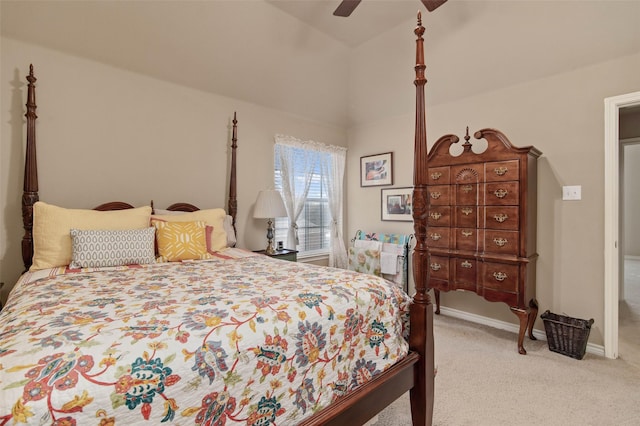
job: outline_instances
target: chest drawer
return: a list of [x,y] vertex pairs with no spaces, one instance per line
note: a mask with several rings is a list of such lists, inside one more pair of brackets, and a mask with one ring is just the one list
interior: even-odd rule
[[486,183],[485,186],[485,205],[519,205],[519,182],[515,181],[510,181],[508,182]]
[[431,279],[445,280],[449,280],[449,258],[442,256],[437,256],[429,255],[428,271]]
[[513,293],[517,293],[518,289],[519,275],[519,269],[518,265],[505,264],[492,262],[486,262],[482,264],[481,276],[482,278],[482,285],[484,288],[498,291]]
[[478,227],[478,210],[476,206],[456,206],[455,211],[456,225],[460,227]]
[[432,247],[449,248],[450,236],[450,228],[446,227],[432,227],[427,227],[427,244]]
[[519,180],[519,164],[518,160],[509,160],[511,161],[491,162],[485,164],[485,174],[486,182],[505,181],[512,181]]
[[479,237],[477,228],[455,228],[455,248],[458,250],[463,250],[476,251],[478,247],[478,239]]
[[455,192],[456,196],[455,203],[457,205],[478,205],[478,196],[479,184],[475,183],[467,183],[455,185]]
[[435,167],[433,168],[428,168],[428,185],[444,185],[450,183],[450,167]]
[[429,200],[429,205],[449,205],[451,198],[450,194],[451,186],[449,185],[429,185],[427,188]]
[[473,259],[457,258],[454,261],[454,287],[457,289],[476,291],[477,275],[477,261]]
[[516,206],[487,206],[484,208],[483,221],[483,225],[482,227],[490,229],[507,230],[519,230],[519,208]]
[[463,185],[464,184],[473,184],[484,181],[483,172],[484,174],[484,167],[482,163],[477,164],[469,164],[452,166],[451,171],[451,183]]
[[430,206],[428,215],[427,222],[429,226],[451,226],[451,206]]
[[510,254],[516,255],[518,253],[519,239],[519,232],[515,231],[501,231],[485,229],[484,244],[484,251],[493,253]]

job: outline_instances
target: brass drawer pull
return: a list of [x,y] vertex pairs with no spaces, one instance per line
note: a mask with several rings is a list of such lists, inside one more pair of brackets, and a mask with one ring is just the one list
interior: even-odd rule
[[497,246],[502,247],[506,245],[508,241],[504,238],[494,238],[494,242]]
[[507,278],[507,274],[502,272],[494,272],[493,275],[496,280],[501,282],[505,280]]
[[461,234],[465,237],[469,237],[473,235],[473,232],[472,231],[468,231],[464,230],[460,232],[462,233]]
[[432,263],[431,262],[430,267],[433,271],[437,271],[441,269],[441,265],[438,263]]
[[499,189],[494,192],[495,196],[501,199],[505,197],[508,193],[508,191],[504,189]]
[[430,238],[435,241],[438,241],[442,236],[440,234],[436,233],[432,234],[430,234]]
[[439,220],[441,217],[442,216],[441,213],[437,212],[431,212],[430,215],[431,218],[435,220]]
[[473,209],[471,208],[466,207],[461,209],[461,212],[466,216],[470,215],[473,211]]
[[431,192],[430,194],[431,198],[435,199],[439,199],[441,195],[441,193],[436,191],[437,192]]
[[508,215],[502,213],[494,215],[494,218],[497,222],[501,223],[505,222],[508,218]]
[[431,178],[434,180],[437,180],[441,178],[442,177],[442,173],[438,172],[435,172],[431,174]]
[[461,187],[461,188],[463,192],[468,193],[472,191],[473,190],[473,186],[471,185],[465,185]]
[[472,268],[472,263],[466,260],[461,263],[461,267],[469,269],[470,268]]
[[496,175],[501,176],[505,175],[508,172],[508,168],[506,167],[497,167],[499,168],[495,168],[494,171]]

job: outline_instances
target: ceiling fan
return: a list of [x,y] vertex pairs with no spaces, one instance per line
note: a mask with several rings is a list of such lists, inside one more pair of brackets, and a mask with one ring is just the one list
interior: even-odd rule
[[[336,16],[348,17],[358,5],[362,0],[343,0],[332,14]],[[420,0],[430,13],[448,0]]]

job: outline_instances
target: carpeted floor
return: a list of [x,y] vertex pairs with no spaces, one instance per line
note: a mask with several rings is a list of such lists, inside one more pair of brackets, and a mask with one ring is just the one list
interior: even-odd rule
[[[632,292],[626,291],[628,311],[621,312],[620,359],[612,360],[587,353],[582,361],[549,351],[546,341],[531,341],[525,338],[526,356],[519,355],[515,348],[516,337],[513,333],[444,316],[435,316],[434,327],[438,372],[436,383],[434,426],[496,426],[503,425],[588,426],[628,426],[640,424],[640,344],[636,334],[627,333],[624,328],[629,322],[625,318],[632,314],[637,322],[640,318],[640,285],[633,290],[638,292],[638,299],[631,298]],[[411,426],[409,398],[406,394],[378,415],[376,426]],[[632,333],[640,333],[640,322],[628,326]],[[640,279],[640,262],[638,262],[638,276]]]

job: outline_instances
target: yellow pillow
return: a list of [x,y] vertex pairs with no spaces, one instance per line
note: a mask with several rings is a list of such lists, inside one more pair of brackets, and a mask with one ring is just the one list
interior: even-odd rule
[[204,221],[206,225],[214,227],[208,242],[208,247],[210,252],[219,251],[227,247],[227,235],[224,229],[224,221],[226,214],[225,210],[221,208],[200,210],[193,212],[188,212],[183,214],[155,215],[152,216],[152,220],[158,220],[168,222],[183,222]]
[[207,251],[205,235],[206,224],[202,221],[192,222],[169,222],[152,220],[152,224],[156,229],[156,237],[159,257],[157,260],[161,262],[167,262],[210,258],[211,256]]
[[68,209],[38,201],[33,205],[33,235],[34,253],[32,265],[30,271],[69,265],[72,259],[72,246],[70,232],[71,228],[86,230],[119,230],[140,229],[148,227],[151,214],[151,207],[147,206],[138,208],[112,211],[102,211],[79,209]]

